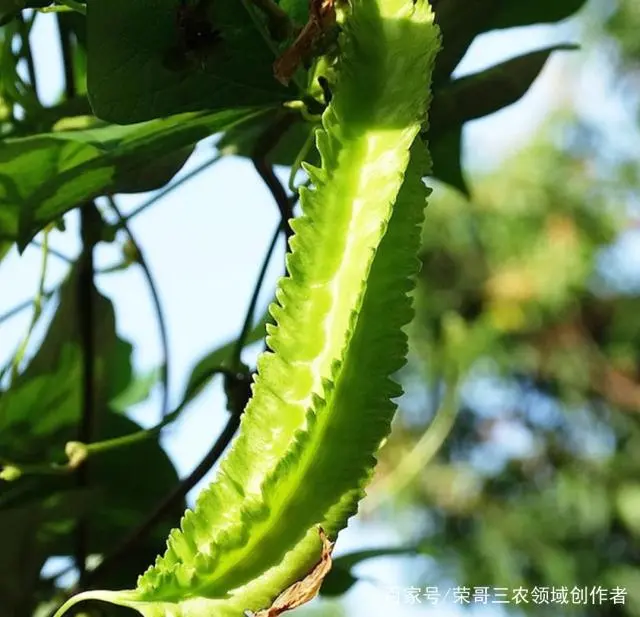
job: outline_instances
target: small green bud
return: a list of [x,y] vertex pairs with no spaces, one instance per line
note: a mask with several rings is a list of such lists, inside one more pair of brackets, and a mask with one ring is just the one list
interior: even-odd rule
[[68,466],[72,469],[77,469],[84,461],[87,457],[88,453],[88,449],[85,443],[74,441],[69,441],[65,446],[65,453],[68,458]]

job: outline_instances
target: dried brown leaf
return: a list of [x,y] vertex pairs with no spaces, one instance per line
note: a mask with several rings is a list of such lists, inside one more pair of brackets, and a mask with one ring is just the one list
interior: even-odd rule
[[251,617],[277,617],[284,612],[298,607],[312,600],[318,593],[322,583],[332,566],[332,552],[334,545],[327,537],[322,527],[318,527],[320,538],[322,542],[322,550],[320,560],[306,576],[293,584],[280,594],[269,608],[260,610],[256,613],[244,612]]
[[274,62],[273,68],[276,79],[285,85],[287,85],[298,68],[312,57],[314,49],[324,33],[334,26],[336,22],[335,0],[309,0],[309,20],[290,47]]

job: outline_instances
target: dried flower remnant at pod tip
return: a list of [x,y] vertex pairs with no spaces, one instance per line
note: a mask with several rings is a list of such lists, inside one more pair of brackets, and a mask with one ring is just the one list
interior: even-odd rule
[[256,613],[249,610],[244,611],[245,617],[277,617],[283,613],[298,607],[310,601],[316,597],[325,578],[332,566],[332,553],[334,546],[334,542],[329,541],[322,527],[318,527],[320,537],[322,545],[321,559],[304,578],[294,583],[278,596],[270,608],[260,610]]

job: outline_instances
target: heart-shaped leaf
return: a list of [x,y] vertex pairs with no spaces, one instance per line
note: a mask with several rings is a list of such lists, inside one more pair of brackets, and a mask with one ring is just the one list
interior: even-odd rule
[[88,90],[94,113],[104,120],[121,124],[138,122],[189,111],[234,109],[251,106],[271,106],[292,97],[294,91],[284,87],[274,79],[272,68],[275,54],[261,34],[248,9],[256,9],[251,4],[235,0],[220,0],[191,3],[172,0],[91,0],[87,12],[88,55]]

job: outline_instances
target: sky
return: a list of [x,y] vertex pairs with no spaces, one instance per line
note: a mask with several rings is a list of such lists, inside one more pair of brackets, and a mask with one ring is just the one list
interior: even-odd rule
[[[276,206],[249,162],[235,157],[227,157],[139,216],[131,224],[157,282],[167,320],[171,362],[170,390],[172,403],[177,404],[193,366],[200,357],[238,334],[264,254],[279,220]],[[575,96],[575,82],[569,78],[573,60],[565,53],[555,53],[523,101],[490,117],[469,123],[464,131],[464,161],[467,168],[482,171],[495,167],[537,130],[552,108]],[[134,359],[137,370],[146,371],[158,365],[161,349],[152,303],[142,275],[133,268],[125,272],[98,276],[98,288],[116,304],[118,333],[135,345]],[[187,474],[199,461],[226,422],[225,402],[219,384],[209,387],[184,414],[184,419],[164,431],[162,441],[182,477]],[[482,35],[472,46],[456,73],[462,76],[506,59],[553,43],[579,40],[579,29],[571,22],[558,27],[541,26]],[[388,614],[388,594],[384,587],[402,586],[406,572],[421,566],[411,559],[384,558],[362,565],[362,574],[382,581],[382,588],[363,582],[346,596],[347,614],[354,617]],[[31,297],[38,285],[41,250],[29,247],[20,258],[14,250],[0,265],[1,312]],[[51,16],[38,17],[34,39],[41,99],[52,103],[62,86],[59,50]],[[379,524],[354,522],[341,536],[336,555],[355,549],[407,542],[399,533]],[[10,358],[31,318],[28,310],[0,326],[0,363]],[[70,257],[78,255],[77,215],[68,216],[68,232],[52,234],[50,245]],[[132,410],[132,416],[144,426],[152,426],[158,421],[161,395],[157,387],[150,399]],[[399,617],[436,614],[447,617],[461,614],[454,605],[415,608],[402,604],[392,610]],[[284,246],[281,242],[270,266],[261,298],[261,308],[265,306],[282,271]],[[214,153],[211,140],[199,146],[178,177],[199,165]],[[52,256],[47,278],[49,287],[64,278],[68,265]],[[120,258],[114,247],[102,246],[96,252],[97,266],[108,266]],[[148,195],[123,196],[118,202],[125,213],[134,210]],[[189,495],[190,501],[210,479],[209,475]],[[255,362],[256,348],[245,354],[247,363]],[[497,614],[494,607],[474,611],[480,614]],[[287,172],[282,168],[278,172],[286,182]],[[38,330],[44,332],[45,319]]]

